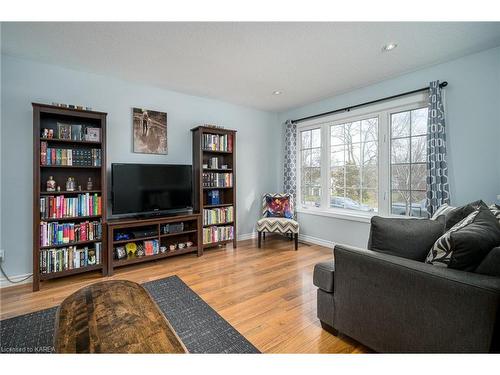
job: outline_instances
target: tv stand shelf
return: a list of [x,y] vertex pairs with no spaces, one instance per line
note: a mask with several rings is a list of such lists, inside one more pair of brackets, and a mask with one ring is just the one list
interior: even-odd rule
[[[107,237],[108,275],[113,275],[113,268],[134,264],[162,259],[173,256],[190,253],[196,253],[200,257],[203,253],[203,249],[200,229],[201,221],[201,214],[188,214],[184,215],[129,219],[110,219],[107,224]],[[152,240],[157,240],[159,245],[167,247],[167,251],[156,254],[150,255],[137,256],[133,254],[127,254],[127,258],[117,259],[115,255],[117,247],[124,247],[128,243],[133,243],[140,244],[144,241],[149,241]],[[117,233],[132,235],[141,230],[153,232],[147,235],[134,237],[127,239],[115,239]],[[183,230],[166,233],[162,230],[166,225],[174,224],[183,224]],[[189,242],[193,243],[191,247],[177,248],[174,250],[169,250],[169,245]]]

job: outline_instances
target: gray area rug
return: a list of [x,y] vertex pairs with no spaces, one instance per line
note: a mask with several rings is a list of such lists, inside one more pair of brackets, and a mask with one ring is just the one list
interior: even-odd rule
[[[166,278],[142,284],[154,299],[177,333],[190,353],[261,353],[248,341],[194,292],[176,275]],[[53,353],[53,342],[55,318],[57,307],[47,309],[0,321],[0,353]]]

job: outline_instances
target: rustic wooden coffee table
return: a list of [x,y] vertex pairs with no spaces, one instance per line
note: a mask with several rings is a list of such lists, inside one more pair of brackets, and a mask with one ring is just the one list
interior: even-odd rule
[[57,353],[186,353],[187,350],[165,317],[143,287],[136,283],[123,280],[99,282],[83,288],[64,299],[57,312],[54,345]]

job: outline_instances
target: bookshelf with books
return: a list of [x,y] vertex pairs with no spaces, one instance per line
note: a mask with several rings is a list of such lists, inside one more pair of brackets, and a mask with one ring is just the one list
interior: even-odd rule
[[200,230],[203,242],[203,248],[208,248],[232,242],[235,248],[237,243],[236,230],[236,153],[236,131],[212,126],[200,126],[192,129],[193,142],[194,210],[202,214],[201,226]]
[[45,104],[33,103],[34,176],[33,193],[33,291],[39,290],[41,281],[91,271],[101,271],[103,275],[107,275],[106,228],[106,205],[107,201],[106,172],[106,113],[100,112],[66,108]]

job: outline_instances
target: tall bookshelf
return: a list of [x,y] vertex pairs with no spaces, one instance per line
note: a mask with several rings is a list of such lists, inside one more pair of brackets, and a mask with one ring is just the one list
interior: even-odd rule
[[[103,275],[107,275],[106,226],[107,180],[106,175],[106,113],[66,108],[45,104],[33,103],[33,138],[34,142],[33,183],[33,291],[39,291],[41,281],[92,271],[101,271]],[[56,191],[47,191],[47,181],[51,178],[55,181]],[[74,178],[74,188],[66,189],[66,183],[69,177]],[[88,190],[89,177],[93,186]]]
[[202,214],[200,230],[204,249],[233,242],[233,247],[237,247],[236,219],[236,131],[232,130],[205,126],[200,126],[192,129],[193,143],[194,202],[194,211]]

